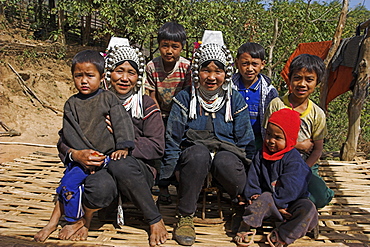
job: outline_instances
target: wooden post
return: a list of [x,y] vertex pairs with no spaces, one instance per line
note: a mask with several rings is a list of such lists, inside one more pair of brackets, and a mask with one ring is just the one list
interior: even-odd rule
[[67,44],[66,43],[65,33],[64,26],[65,18],[64,11],[60,9],[58,11],[58,31],[59,29],[61,33],[60,34],[58,37],[58,41],[63,45]]
[[322,82],[321,81],[320,94],[320,107],[326,111],[326,102],[328,91],[328,82],[329,72],[331,68],[331,65],[332,59],[337,51],[338,48],[340,44],[341,38],[342,33],[345,25],[347,13],[348,11],[349,0],[343,0],[342,8],[334,36],[333,35],[332,45],[324,62],[326,68],[326,72]]
[[360,122],[361,116],[361,112],[365,98],[366,98],[369,85],[370,81],[370,32],[368,29],[366,36],[360,47],[359,62],[357,65],[357,69],[358,75],[354,88],[352,96],[351,101],[348,107],[349,125],[346,142],[343,144],[340,155],[341,160],[350,161],[354,159],[356,155],[357,150],[357,146],[359,135],[361,131]]

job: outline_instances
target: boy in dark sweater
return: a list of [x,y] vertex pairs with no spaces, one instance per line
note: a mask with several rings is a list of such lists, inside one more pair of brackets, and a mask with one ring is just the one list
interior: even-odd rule
[[[95,150],[93,155],[106,157],[104,163],[101,167],[93,166],[84,166],[72,160],[72,150],[69,154],[71,162],[67,164],[63,177],[57,190],[58,196],[58,200],[56,204],[49,223],[40,231],[34,236],[35,240],[40,242],[44,241],[56,228],[60,217],[63,213],[68,224],[59,234],[59,239],[69,239],[71,235],[84,225],[82,200],[82,196],[84,188],[83,183],[86,177],[91,174],[95,173],[96,169],[105,169],[110,159],[116,160],[121,158],[125,158],[134,147],[134,134],[133,125],[130,117],[115,94],[110,91],[101,90],[100,85],[104,78],[104,72],[105,62],[103,57],[98,51],[88,50],[77,53],[72,61],[72,66],[71,70],[74,82],[76,87],[79,92],[68,99],[64,106],[63,129],[62,129],[64,140],[62,141],[74,150],[79,150],[88,149]],[[114,129],[114,134],[112,135],[107,128],[106,120],[106,115],[109,115]]]
[[248,173],[248,178],[244,193],[245,198],[249,199],[249,204],[246,208],[238,233],[234,240],[238,246],[248,246],[252,244],[255,230],[250,228],[256,228],[261,226],[264,218],[272,218],[284,222],[269,234],[267,238],[270,246],[281,246],[292,243],[297,239],[302,237],[316,226],[318,221],[318,215],[314,204],[309,200],[308,183],[311,176],[311,170],[301,157],[300,153],[294,148],[300,127],[300,117],[298,112],[290,109],[284,108],[272,114],[269,119],[262,149],[255,156]]

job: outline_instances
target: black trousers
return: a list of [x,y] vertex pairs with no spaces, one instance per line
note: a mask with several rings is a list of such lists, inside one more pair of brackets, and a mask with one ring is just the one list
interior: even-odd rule
[[154,183],[154,178],[152,173],[145,163],[130,156],[129,155],[126,159],[114,160],[109,161],[108,167],[100,170],[95,173],[88,176],[85,181],[85,189],[83,198],[83,202],[86,207],[93,209],[98,209],[108,207],[120,193],[134,203],[134,205],[142,211],[144,218],[150,225],[156,223],[162,219],[162,217],[152,198],[151,189]]
[[184,150],[180,156],[178,165],[179,165],[180,178],[179,185],[179,202],[178,209],[180,214],[185,215],[190,215],[196,212],[197,205],[197,201],[207,175],[210,171],[215,180],[223,187],[230,196],[233,199],[243,192],[246,182],[246,171],[242,162],[236,155],[228,151],[221,151],[215,154],[213,160],[208,149],[208,148],[203,145],[194,145]]

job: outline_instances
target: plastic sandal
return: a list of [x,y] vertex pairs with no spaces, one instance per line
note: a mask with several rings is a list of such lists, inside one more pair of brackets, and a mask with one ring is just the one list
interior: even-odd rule
[[270,232],[267,236],[267,240],[270,246],[271,247],[284,247],[285,245],[286,244],[282,241],[281,240],[278,235],[278,232],[275,228],[274,230]]
[[254,238],[256,234],[256,230],[254,229],[252,229],[248,232],[240,232],[235,236],[233,240],[236,244],[239,247],[243,247],[252,245],[254,242]]

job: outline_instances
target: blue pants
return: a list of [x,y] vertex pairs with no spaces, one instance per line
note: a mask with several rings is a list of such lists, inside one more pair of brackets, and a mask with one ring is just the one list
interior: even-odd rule
[[[58,194],[58,199],[63,205],[65,220],[69,222],[74,222],[78,220],[84,216],[83,205],[82,198],[84,190],[84,183],[86,178],[90,173],[86,171],[77,163],[72,162],[68,164],[63,177],[60,182],[60,184],[56,191]],[[102,166],[104,170],[110,159],[107,157]]]
[[[84,214],[82,203],[82,196],[84,189],[83,183],[85,179],[89,174],[88,172],[84,171],[84,169],[77,164],[72,162],[68,164],[63,177],[60,182],[60,184],[56,191],[58,194],[59,201],[63,204],[65,219],[69,222],[74,222],[80,219]],[[70,195],[69,199],[66,198]]]

